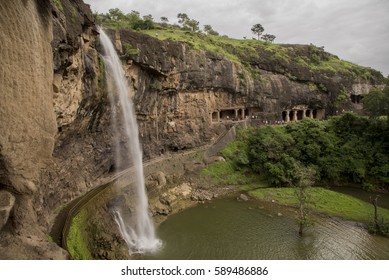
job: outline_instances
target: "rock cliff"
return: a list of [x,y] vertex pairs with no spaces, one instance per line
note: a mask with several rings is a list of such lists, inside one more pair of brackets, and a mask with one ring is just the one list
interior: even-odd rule
[[[373,87],[382,85],[383,76],[377,71],[360,67],[345,69],[328,68],[315,66],[323,61],[342,63],[338,58],[317,47],[301,45],[281,45],[274,49],[270,46],[251,48],[249,52],[224,43],[223,48],[230,48],[229,53],[235,56],[239,61],[229,59],[221,54],[195,48],[189,44],[170,40],[163,40],[129,30],[123,30],[111,33],[112,40],[119,41],[118,50],[126,61],[125,69],[133,92],[142,134],[142,143],[147,149],[146,155],[152,156],[160,151],[192,148],[209,142],[235,120],[251,119],[261,122],[285,121],[307,117],[323,118],[342,110],[361,110],[360,97]],[[358,71],[366,71],[364,78]],[[198,35],[200,41],[202,36]]]
[[[105,84],[104,66],[100,57],[98,34],[90,8],[80,0],[51,1],[47,0],[13,1],[0,0],[0,38],[1,44],[0,63],[0,258],[23,259],[67,258],[67,254],[47,238],[55,216],[64,205],[95,187],[97,179],[115,171],[112,148],[111,110]],[[164,153],[193,148],[210,143],[238,121],[250,120],[254,122],[290,120],[306,117],[322,118],[341,109],[360,110],[359,97],[383,82],[383,76],[372,70],[368,70],[369,75],[311,68],[309,63],[312,58],[321,60],[332,59],[331,55],[313,46],[283,45],[283,52],[292,58],[303,58],[303,62],[277,55],[270,49],[254,49],[250,52],[243,52],[236,48],[224,45],[239,60],[232,60],[221,54],[194,48],[191,44],[160,39],[129,30],[115,31],[110,30],[109,34],[122,56],[126,75],[133,94],[145,158],[152,158]]]
[[[0,25],[1,52],[0,79],[0,211],[0,259],[31,259],[66,258],[67,254],[48,238],[54,210],[87,190],[88,173],[94,178],[103,172],[89,170],[87,165],[80,167],[84,160],[89,151],[92,157],[100,153],[93,146],[97,126],[96,121],[99,117],[104,99],[99,96],[100,92],[97,74],[99,65],[97,52],[93,45],[96,37],[91,10],[81,0],[41,1],[10,1],[0,0]],[[83,149],[82,155],[76,150]],[[96,169],[101,165],[97,164]]]

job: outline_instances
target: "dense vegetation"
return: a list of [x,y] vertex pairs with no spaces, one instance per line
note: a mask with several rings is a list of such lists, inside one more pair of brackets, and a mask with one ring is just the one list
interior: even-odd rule
[[375,89],[365,96],[363,101],[365,110],[369,116],[361,116],[351,113],[346,113],[339,116],[335,116],[325,121],[320,121],[307,118],[299,122],[283,126],[270,126],[241,130],[235,142],[224,150],[223,154],[237,170],[249,170],[268,178],[268,184],[279,187],[290,187],[298,185],[301,180],[308,178],[317,185],[353,184],[368,189],[380,188],[389,189],[389,85],[383,89]]
[[313,174],[316,184],[326,185],[341,184],[357,184],[365,188],[387,188],[389,184],[389,130],[385,118],[368,118],[349,113],[340,116],[336,116],[327,121],[318,121],[307,118],[300,122],[284,126],[269,126],[241,131],[234,145],[240,147],[232,152],[228,149],[224,154],[234,165],[236,169],[248,169],[256,173],[265,175],[270,185],[280,187],[294,187],[301,176],[301,169],[306,173]]
[[[217,184],[238,184],[251,195],[263,200],[274,200],[278,203],[297,206],[300,211],[298,219],[302,229],[306,222],[308,208],[333,216],[339,216],[347,219],[370,222],[372,231],[386,235],[389,234],[389,210],[377,207],[378,217],[373,217],[373,208],[372,204],[326,189],[335,185],[351,185],[369,190],[389,190],[389,126],[386,116],[372,117],[359,116],[351,113],[346,113],[323,121],[313,120],[308,118],[301,121],[284,126],[268,126],[239,130],[236,140],[222,151],[222,155],[226,158],[226,162],[219,162],[208,167],[203,171],[203,175],[211,175]],[[382,98],[382,90],[373,90],[374,97],[367,95],[368,99]]]

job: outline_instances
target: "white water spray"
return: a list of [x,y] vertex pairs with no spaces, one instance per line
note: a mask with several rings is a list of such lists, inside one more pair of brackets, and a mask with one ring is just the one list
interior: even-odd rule
[[[113,114],[113,126],[116,140],[115,159],[116,166],[129,165],[134,169],[135,198],[136,204],[134,216],[134,225],[132,229],[124,219],[120,208],[116,209],[114,214],[115,220],[118,225],[122,236],[128,246],[130,254],[141,252],[139,253],[153,251],[159,248],[160,242],[156,237],[153,222],[149,214],[148,207],[148,200],[145,188],[142,157],[138,129],[134,107],[131,99],[129,90],[120,59],[119,58],[109,37],[100,28],[100,40],[105,53],[104,58],[109,93]],[[118,140],[120,135],[119,126],[116,122],[119,115],[123,124],[125,133],[130,149],[128,156],[122,157],[123,149]]]

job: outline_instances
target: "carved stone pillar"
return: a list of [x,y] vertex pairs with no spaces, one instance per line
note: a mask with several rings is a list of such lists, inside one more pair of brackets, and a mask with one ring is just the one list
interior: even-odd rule
[[296,121],[298,120],[297,116],[297,112],[295,109],[293,112],[293,121],[297,122]]

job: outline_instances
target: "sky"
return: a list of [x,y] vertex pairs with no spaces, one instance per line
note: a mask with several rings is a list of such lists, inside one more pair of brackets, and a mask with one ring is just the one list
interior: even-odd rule
[[112,8],[118,8],[127,14],[133,10],[140,12],[141,16],[151,14],[156,22],[162,17],[167,17],[170,23],[177,23],[177,13],[185,13],[191,18],[200,22],[200,28],[209,23],[221,35],[225,35],[238,39],[257,37],[251,31],[251,27],[259,22],[265,29],[264,33],[276,35],[275,43],[307,44],[311,43],[319,47],[324,46],[325,50],[345,60],[381,71],[384,76],[389,76],[389,0],[238,0],[234,1],[226,0],[87,0],[83,2],[90,4],[93,12],[105,13]]

